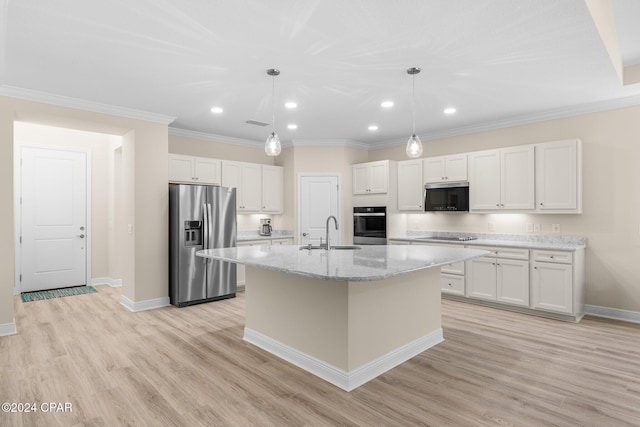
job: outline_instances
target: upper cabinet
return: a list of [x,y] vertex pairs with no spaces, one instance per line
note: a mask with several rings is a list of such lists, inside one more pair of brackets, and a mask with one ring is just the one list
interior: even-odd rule
[[169,181],[177,183],[194,183],[206,185],[221,185],[221,161],[217,159],[190,156],[174,154],[169,154],[168,159],[169,163],[168,168]]
[[469,153],[470,211],[521,210],[533,210],[535,206],[535,197],[534,193],[535,185],[535,155],[534,146],[522,146],[502,149]]
[[262,212],[271,213],[283,213],[283,191],[284,183],[283,168],[279,166],[262,165]]
[[388,192],[389,178],[389,161],[385,160],[381,161],[358,164],[352,166],[352,174],[353,180],[352,187],[354,195],[375,194],[382,194]]
[[236,198],[237,212],[241,213],[260,212],[262,204],[262,174],[261,165],[257,164],[224,160],[222,163],[222,186],[236,188]]
[[424,159],[424,183],[428,183],[454,181],[468,181],[467,165],[468,166],[467,154],[459,154],[457,155],[453,155],[434,157]]
[[538,211],[546,213],[582,213],[582,144],[578,139],[536,144],[536,207]]
[[423,160],[421,159],[401,161],[397,163],[397,169],[398,179],[397,183],[398,203],[398,210],[403,211],[423,211]]

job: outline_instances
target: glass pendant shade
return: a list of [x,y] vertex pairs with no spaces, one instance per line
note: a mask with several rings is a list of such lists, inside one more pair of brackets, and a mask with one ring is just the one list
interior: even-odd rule
[[269,136],[266,141],[265,146],[265,153],[269,156],[278,156],[281,152],[281,144],[278,136],[274,130]]
[[409,139],[407,143],[406,150],[407,155],[411,158],[418,158],[422,155],[423,151],[423,147],[420,138],[414,133]]

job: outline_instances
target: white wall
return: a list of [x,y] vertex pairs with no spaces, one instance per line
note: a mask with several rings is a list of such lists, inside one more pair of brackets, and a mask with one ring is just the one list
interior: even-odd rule
[[[526,233],[526,223],[541,223],[541,234],[551,234],[551,224],[561,224],[561,235],[585,236],[589,239],[586,254],[586,304],[640,312],[640,168],[637,163],[640,158],[640,106],[591,114],[423,142],[425,157],[558,140],[578,138],[583,141],[583,215],[532,215],[423,213],[397,216],[396,221],[405,222],[409,230],[488,232],[488,223],[493,221],[497,233]],[[407,160],[403,146],[398,146],[370,151],[369,160],[389,159]]]

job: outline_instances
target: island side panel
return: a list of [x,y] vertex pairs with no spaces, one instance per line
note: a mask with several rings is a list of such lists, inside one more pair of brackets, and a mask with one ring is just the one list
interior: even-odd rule
[[297,275],[281,273],[247,266],[245,291],[246,295],[246,328],[260,333],[283,344],[345,371],[348,367],[347,341],[348,325],[348,282],[320,280]]
[[435,267],[376,281],[356,282],[349,282],[349,371],[356,369],[419,339],[424,339],[434,345],[441,341],[441,300],[440,267]]

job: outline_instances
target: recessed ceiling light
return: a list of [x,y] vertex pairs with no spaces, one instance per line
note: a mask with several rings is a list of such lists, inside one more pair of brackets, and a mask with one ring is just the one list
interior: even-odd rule
[[288,123],[287,128],[293,130],[297,129],[298,126],[295,124],[289,124]]
[[447,114],[452,114],[456,113],[457,109],[453,107],[449,107],[445,109],[444,108],[444,113]]
[[285,105],[286,108],[289,109],[293,109],[297,108],[297,103],[293,102],[286,102]]
[[368,128],[369,131],[376,131],[378,130],[378,126],[376,125],[370,125]]
[[389,108],[393,107],[394,103],[393,101],[384,101],[381,103],[381,107],[385,108]]
[[211,107],[211,112],[215,114],[219,114],[223,112],[223,109],[220,107],[213,107],[212,109]]

